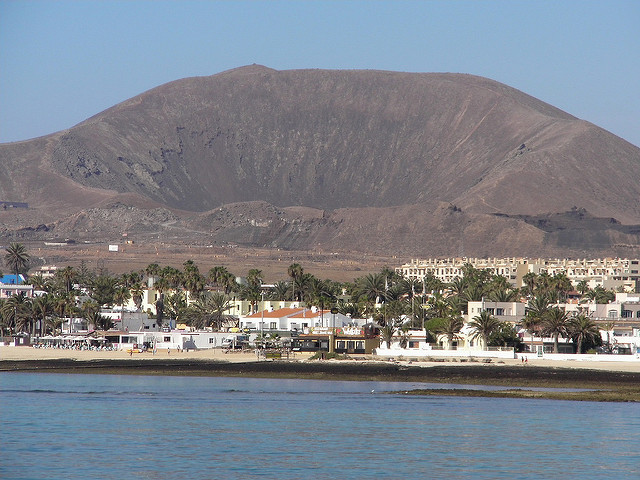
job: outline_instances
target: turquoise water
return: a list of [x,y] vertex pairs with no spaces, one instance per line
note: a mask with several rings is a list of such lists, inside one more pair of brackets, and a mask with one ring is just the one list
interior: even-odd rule
[[612,479],[640,478],[640,404],[388,395],[381,392],[422,387],[426,384],[233,378],[0,373],[0,401],[2,424],[0,431],[0,478],[7,479],[248,479],[257,478],[280,479],[411,479],[415,478],[480,479],[562,479],[585,478]]

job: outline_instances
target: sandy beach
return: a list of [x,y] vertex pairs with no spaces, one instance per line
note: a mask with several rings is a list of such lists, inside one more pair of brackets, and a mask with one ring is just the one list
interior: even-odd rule
[[[41,349],[30,347],[0,347],[0,362],[4,361],[59,360],[67,359],[76,361],[80,363],[89,361],[128,360],[185,360],[239,363],[258,362],[265,362],[264,358],[259,360],[254,351],[246,352],[233,352],[225,353],[219,349],[193,350],[189,351],[165,350],[159,350],[154,354],[150,352],[132,354],[125,350],[109,351],[99,351],[52,349]],[[635,372],[640,373],[640,361],[608,361],[550,360],[531,357],[525,366],[519,359],[495,359],[483,366],[519,366],[526,368],[530,366],[556,368],[599,370],[618,372]],[[388,363],[421,367],[448,366],[467,366],[471,363],[451,360],[435,361],[420,360],[416,361],[403,360],[391,362],[381,357],[369,356],[355,356],[353,361],[360,363]],[[307,361],[312,354],[306,353],[296,353],[289,359],[293,361]],[[344,361],[330,361],[340,363]]]

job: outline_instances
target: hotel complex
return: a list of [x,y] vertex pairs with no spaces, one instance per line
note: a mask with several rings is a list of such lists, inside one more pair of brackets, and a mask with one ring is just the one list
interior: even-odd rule
[[597,286],[615,290],[621,287],[626,291],[638,291],[638,280],[640,280],[640,260],[636,259],[607,258],[603,259],[552,259],[511,257],[503,258],[476,258],[459,257],[455,258],[445,258],[415,259],[395,269],[406,278],[422,281],[426,276],[432,275],[443,282],[450,283],[457,277],[463,277],[462,266],[469,264],[478,269],[489,269],[493,274],[504,276],[516,288],[523,286],[523,277],[528,273],[542,274],[546,273],[552,276],[562,273],[566,274],[575,286],[582,281],[586,281],[589,288],[593,289]]

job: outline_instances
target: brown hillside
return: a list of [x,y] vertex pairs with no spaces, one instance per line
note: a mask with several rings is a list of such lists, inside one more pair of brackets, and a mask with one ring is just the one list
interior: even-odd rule
[[[146,238],[304,250],[380,252],[408,256],[441,255],[636,255],[639,229],[618,227],[640,224],[640,150],[626,141],[512,88],[484,78],[460,74],[415,74],[377,71],[275,70],[251,65],[208,77],[190,78],[163,85],[117,105],[68,130],[35,140],[0,145],[0,159],[7,175],[0,176],[0,201],[29,202],[29,210],[0,211],[0,237],[34,239],[71,237],[79,239],[116,238],[124,232]],[[580,225],[568,220],[560,230],[549,231],[530,219],[544,214],[570,218],[576,208],[586,213]]]

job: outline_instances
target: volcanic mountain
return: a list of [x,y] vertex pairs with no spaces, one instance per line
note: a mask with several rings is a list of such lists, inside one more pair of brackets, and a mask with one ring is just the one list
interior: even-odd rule
[[0,236],[27,239],[106,239],[126,233],[141,238],[178,237],[186,241],[306,250],[378,252],[408,256],[506,256],[638,255],[640,237],[640,149],[602,129],[510,87],[485,78],[465,74],[308,70],[277,71],[256,64],[205,77],[189,78],[162,85],[119,104],[67,130],[32,140],[0,145],[0,202],[26,202],[29,207],[0,209]]

